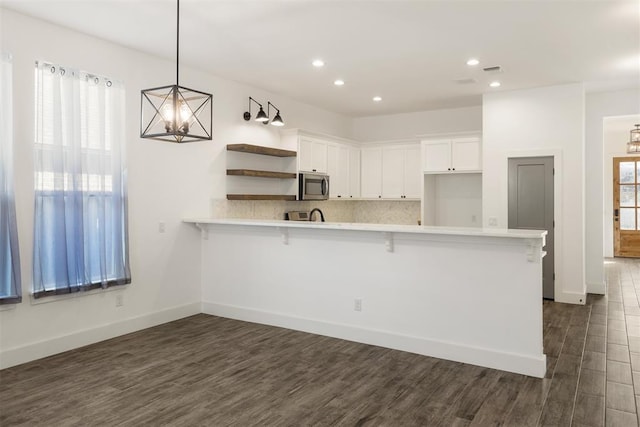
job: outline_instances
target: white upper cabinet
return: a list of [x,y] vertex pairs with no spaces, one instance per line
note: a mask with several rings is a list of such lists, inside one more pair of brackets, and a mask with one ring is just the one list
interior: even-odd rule
[[451,170],[451,140],[444,140],[442,141],[422,141],[423,159],[423,172],[446,172]]
[[372,148],[362,148],[361,153],[361,197],[366,198],[399,199],[419,199],[421,191],[420,146],[416,145],[388,146]]
[[360,148],[352,147],[348,147],[349,163],[349,198],[360,198],[361,194],[361,188],[360,190],[361,180],[361,175],[360,171],[361,167],[361,157]]
[[404,198],[404,148],[393,147],[391,148],[383,148],[382,157],[382,197],[395,199]]
[[410,148],[404,148],[404,196],[408,199],[420,199],[422,194],[422,179],[420,153],[420,146],[416,144],[416,145]]
[[300,137],[298,145],[298,170],[306,172],[316,172],[327,173],[327,149],[328,145],[327,142],[307,137]]
[[421,191],[420,150],[420,146],[416,144],[408,146],[393,146],[383,148],[382,159],[382,197],[386,199],[419,199]]
[[382,198],[382,148],[361,148],[361,198]]
[[481,139],[478,137],[461,137],[441,140],[430,140],[422,141],[422,169],[424,173],[447,173],[470,172],[481,172],[482,168],[481,161]]
[[298,129],[289,129],[281,131],[283,145],[297,147],[298,172],[311,172],[328,173],[330,181],[330,199],[342,200],[349,199],[355,199],[360,197],[360,148],[357,142],[342,138],[328,135],[316,134]]
[[327,168],[330,179],[330,198],[343,199],[349,198],[350,194],[349,181],[350,174],[349,155],[349,148],[341,144],[329,143],[327,147]]

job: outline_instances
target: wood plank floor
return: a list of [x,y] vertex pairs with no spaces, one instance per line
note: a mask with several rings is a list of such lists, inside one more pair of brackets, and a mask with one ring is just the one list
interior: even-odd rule
[[637,405],[640,401],[640,262],[617,259],[606,264],[609,296],[589,296],[586,306],[544,302],[544,344],[549,363],[546,378],[540,379],[310,334],[205,315],[198,315],[23,365],[0,371],[0,426],[139,426],[143,425],[204,426],[480,426],[502,425],[515,426],[557,425],[562,426],[637,426]]

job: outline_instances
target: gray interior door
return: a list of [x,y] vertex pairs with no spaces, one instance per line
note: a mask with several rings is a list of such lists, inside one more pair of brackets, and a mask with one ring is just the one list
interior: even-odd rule
[[547,230],[546,245],[544,249],[548,253],[543,259],[543,298],[548,299],[554,299],[554,185],[554,174],[553,157],[528,157],[524,158],[510,158],[508,168],[509,179],[508,186],[508,229],[542,229]]

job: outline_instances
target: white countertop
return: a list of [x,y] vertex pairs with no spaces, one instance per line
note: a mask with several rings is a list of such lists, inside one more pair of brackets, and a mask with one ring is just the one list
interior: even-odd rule
[[523,238],[529,239],[542,238],[547,234],[547,230],[533,230],[490,228],[452,227],[406,225],[359,223],[318,222],[274,220],[240,219],[189,218],[185,218],[183,222],[202,225],[206,224],[221,225],[259,226],[268,227],[307,228],[338,230],[368,231],[394,233],[407,233],[441,235],[467,236],[490,237]]

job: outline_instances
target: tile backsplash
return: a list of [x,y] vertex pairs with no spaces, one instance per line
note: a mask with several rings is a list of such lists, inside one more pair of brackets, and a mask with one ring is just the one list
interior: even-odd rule
[[284,213],[288,211],[309,211],[316,207],[320,208],[324,214],[326,221],[333,222],[397,224],[417,225],[420,218],[420,201],[365,200],[333,200],[317,202],[277,201],[231,201],[224,199],[216,199],[211,202],[211,215],[215,218],[260,219],[284,219]]

